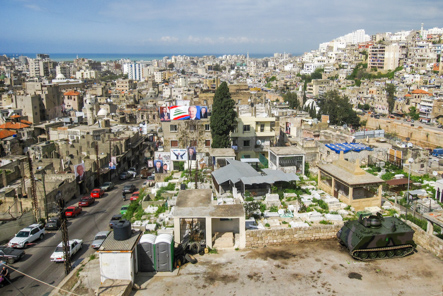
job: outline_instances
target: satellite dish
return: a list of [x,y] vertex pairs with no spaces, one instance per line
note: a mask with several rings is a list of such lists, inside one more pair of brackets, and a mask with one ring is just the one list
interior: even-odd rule
[[406,141],[410,141],[410,138],[408,137],[407,136]]
[[256,143],[257,145],[261,145],[262,144],[261,140],[257,140]]
[[438,172],[437,171],[433,171],[432,175],[433,174],[435,176],[439,175],[438,174]]

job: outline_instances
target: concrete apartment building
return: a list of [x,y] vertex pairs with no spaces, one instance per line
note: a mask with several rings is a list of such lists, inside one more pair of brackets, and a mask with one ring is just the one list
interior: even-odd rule
[[170,151],[170,149],[184,149],[189,146],[193,146],[196,147],[197,153],[209,153],[211,148],[212,140],[209,119],[203,119],[194,121],[184,120],[180,120],[168,122],[161,122],[161,131],[158,136],[163,138],[163,147],[164,151]]
[[77,111],[81,111],[83,107],[83,97],[81,93],[77,91],[72,90],[67,92],[63,93],[64,99],[64,103],[65,107],[64,107],[66,111],[70,111],[73,110]]
[[119,79],[116,82],[116,84],[115,91],[128,92],[136,87],[133,80],[131,79]]
[[368,68],[371,69],[384,70],[384,71],[388,70],[392,70],[396,69],[399,65],[400,53],[400,47],[396,44],[387,45],[380,44],[376,44],[368,47]]
[[41,120],[51,120],[55,118],[63,116],[63,103],[64,103],[62,94],[58,85],[48,84],[46,85],[39,82],[26,82],[24,86],[25,86],[26,93],[33,95],[39,95],[41,98],[42,104],[40,107],[40,116]]
[[266,157],[268,149],[276,143],[276,133],[275,129],[276,123],[276,118],[270,114],[270,105],[257,105],[253,107],[248,105],[238,106],[238,111],[237,127],[231,134],[232,143],[237,155],[237,159],[244,158],[260,158],[261,155]]
[[29,121],[35,124],[37,124],[41,122],[41,113],[42,109],[44,110],[43,104],[41,103],[41,99],[40,95],[17,95],[15,99],[16,108],[21,109],[22,111],[23,116],[27,116],[28,120]]

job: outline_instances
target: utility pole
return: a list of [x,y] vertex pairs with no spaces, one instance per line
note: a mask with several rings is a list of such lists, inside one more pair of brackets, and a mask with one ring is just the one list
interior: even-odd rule
[[99,155],[98,142],[96,142],[95,148],[96,158],[97,174],[97,180],[98,186],[96,187],[100,187],[100,166]]
[[61,222],[62,240],[64,256],[65,262],[64,261],[65,271],[65,275],[69,274],[71,270],[71,265],[70,250],[68,233],[67,224],[67,220],[65,214],[64,207],[65,209],[65,202],[63,198],[58,199],[59,207],[59,217]]
[[40,217],[39,216],[38,201],[36,191],[36,185],[34,176],[33,172],[32,161],[29,149],[27,154],[28,159],[28,163],[30,175],[29,175],[31,183],[31,193],[33,201],[34,212],[34,216],[37,223],[38,222]]
[[46,222],[48,221],[48,205],[46,189],[45,184],[45,172],[43,169],[42,174],[42,182],[44,197],[45,206],[45,210]]

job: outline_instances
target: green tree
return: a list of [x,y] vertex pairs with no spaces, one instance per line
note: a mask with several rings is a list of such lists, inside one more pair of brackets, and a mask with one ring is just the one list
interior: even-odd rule
[[417,107],[410,107],[409,110],[410,111],[408,115],[409,115],[411,119],[416,120],[418,120],[420,115],[417,111],[416,108]]
[[340,125],[347,124],[357,129],[360,125],[360,120],[356,113],[352,108],[352,106],[346,96],[340,97],[340,96],[337,90],[326,92],[325,98],[321,101],[319,106],[320,110],[319,114],[325,114],[329,115],[329,119],[331,124],[336,125]]
[[395,85],[390,83],[386,85],[385,90],[387,94],[388,109],[389,113],[392,113],[395,104],[395,100],[394,96],[396,89]]
[[185,75],[186,73],[184,69],[182,69],[181,72],[182,75]]
[[322,68],[316,68],[314,72],[311,75],[311,79],[322,79],[322,74],[324,71],[324,69]]
[[174,64],[173,63],[169,63],[168,66],[169,69],[173,69],[174,68]]
[[237,114],[235,110],[234,111],[235,103],[233,99],[232,101],[227,83],[223,82],[217,89],[214,96],[212,110],[210,120],[210,124],[212,139],[212,148],[225,148],[230,147],[231,143],[230,134],[236,127],[236,122]]
[[215,64],[213,67],[213,71],[217,71],[220,72],[221,70],[220,65],[219,64]]
[[297,94],[295,93],[289,92],[283,95],[284,102],[288,102],[290,108],[293,109],[297,109],[300,107],[300,103],[297,97]]

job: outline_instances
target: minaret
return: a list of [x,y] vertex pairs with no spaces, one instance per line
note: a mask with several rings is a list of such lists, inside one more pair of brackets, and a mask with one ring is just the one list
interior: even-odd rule
[[424,35],[424,28],[423,30],[424,23],[421,23],[421,32],[420,33],[422,41],[424,38],[423,33]]

